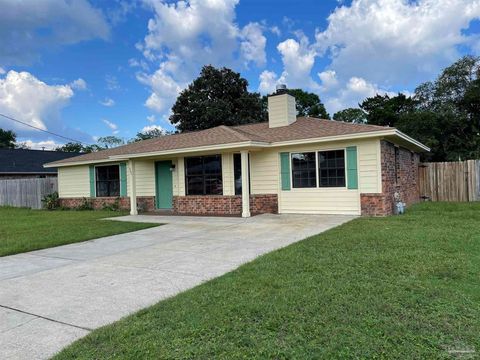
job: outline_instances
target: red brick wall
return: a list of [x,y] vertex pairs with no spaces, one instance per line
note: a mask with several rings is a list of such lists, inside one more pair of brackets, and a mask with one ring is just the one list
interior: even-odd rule
[[241,196],[235,196],[212,195],[206,196],[195,196],[192,195],[188,196],[173,196],[173,212],[178,214],[207,215],[237,215],[241,214],[242,207]]
[[250,210],[251,214],[260,214],[267,213],[278,214],[278,198],[277,194],[257,194],[250,196]]
[[[130,210],[130,197],[98,197],[96,198],[85,198],[92,202],[93,208],[97,210],[103,208],[105,204],[110,206],[116,203],[118,198],[119,204],[119,208],[123,210]],[[137,197],[137,205],[139,211],[153,211],[155,208],[155,197],[141,196],[143,197]],[[60,206],[67,208],[77,208],[85,202],[84,198],[60,198]]]
[[361,194],[361,207],[362,215],[377,216],[384,216],[394,213],[395,199],[395,194],[398,194],[399,200],[407,204],[407,206],[419,201],[418,178],[419,154],[415,153],[403,148],[398,148],[397,153],[397,162],[395,162],[395,145],[386,141],[381,141],[381,162],[382,194]]
[[[242,200],[241,196],[233,196],[211,195],[209,196],[174,196],[173,201],[173,212],[179,214],[204,215],[241,215],[242,211]],[[262,194],[258,195],[250,195],[250,211],[252,214],[273,213],[278,213],[278,198],[276,194]]]

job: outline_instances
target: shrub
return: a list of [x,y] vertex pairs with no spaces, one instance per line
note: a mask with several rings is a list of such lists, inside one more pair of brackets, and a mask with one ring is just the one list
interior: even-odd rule
[[120,199],[118,196],[113,203],[109,204],[104,202],[102,208],[103,210],[118,211],[120,210]]
[[60,206],[60,204],[58,192],[54,192],[50,194],[44,196],[41,201],[42,201],[44,208],[46,208],[48,210],[54,210],[59,208]]
[[80,210],[93,210],[93,204],[92,200],[89,199],[84,197],[82,200],[82,203],[75,209]]

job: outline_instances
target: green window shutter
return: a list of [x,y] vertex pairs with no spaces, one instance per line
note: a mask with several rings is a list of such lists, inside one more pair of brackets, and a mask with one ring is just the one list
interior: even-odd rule
[[290,154],[287,152],[281,152],[280,155],[281,178],[281,189],[284,190],[290,190],[291,186],[290,181]]
[[347,159],[347,185],[348,189],[358,189],[358,180],[357,157],[357,148],[356,146],[346,147]]
[[127,174],[126,163],[121,163],[119,164],[120,170],[120,196],[123,197],[127,196]]
[[95,197],[95,169],[94,165],[90,165],[89,167],[89,171],[90,189],[90,197]]

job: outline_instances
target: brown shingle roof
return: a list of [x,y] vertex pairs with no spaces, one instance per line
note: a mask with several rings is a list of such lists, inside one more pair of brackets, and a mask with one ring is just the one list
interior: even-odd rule
[[288,126],[273,128],[269,128],[268,122],[229,127],[223,125],[209,129],[160,137],[129,144],[114,148],[57,161],[50,164],[63,164],[73,162],[83,162],[105,160],[114,155],[126,155],[197,147],[213,145],[217,145],[250,141],[269,143],[282,141],[308,139],[387,130],[388,128],[379,126],[355,124],[312,118],[298,118],[296,122]]

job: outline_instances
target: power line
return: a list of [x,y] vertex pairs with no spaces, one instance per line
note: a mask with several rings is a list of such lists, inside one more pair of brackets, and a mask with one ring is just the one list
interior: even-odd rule
[[0,117],[1,116],[12,121],[22,124],[29,127],[58,137],[68,140],[72,142],[78,143],[82,143],[88,145],[87,143],[77,140],[54,133],[47,130],[42,129],[21,121],[13,118],[4,114],[0,113]]

